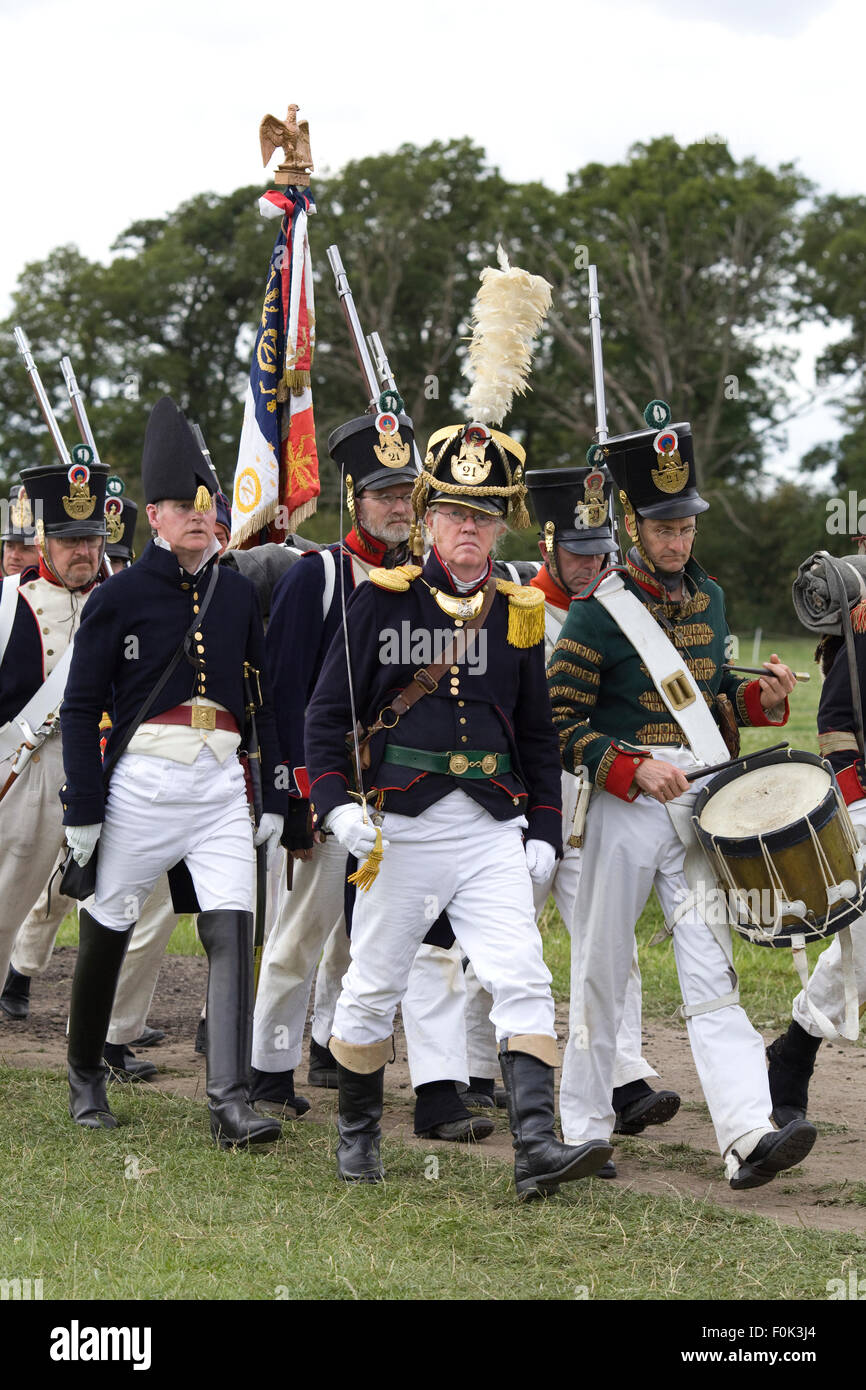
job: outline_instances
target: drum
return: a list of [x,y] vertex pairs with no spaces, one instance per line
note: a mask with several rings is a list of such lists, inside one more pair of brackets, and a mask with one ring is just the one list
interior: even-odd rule
[[725,894],[731,927],[755,943],[776,947],[802,946],[803,941],[824,939],[854,922],[866,909],[866,858],[829,763],[807,752],[789,749],[749,759],[716,775],[697,796],[692,817],[693,826],[721,891]]

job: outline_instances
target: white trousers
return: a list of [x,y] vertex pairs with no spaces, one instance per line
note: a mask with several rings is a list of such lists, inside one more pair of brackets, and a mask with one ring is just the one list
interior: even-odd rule
[[[628,804],[604,791],[593,794],[586,825],[584,870],[577,891],[572,929],[571,1034],[565,1056],[560,1095],[563,1136],[570,1145],[610,1136],[614,1120],[611,1101],[616,1062],[616,1041],[634,949],[634,927],[654,886],[667,922],[689,892],[683,871],[685,852],[665,807],[645,795]],[[747,1133],[770,1130],[771,1107],[763,1043],[740,1005],[728,1005],[689,1018],[687,1028],[696,1067],[722,1154]],[[673,933],[673,946],[683,1000],[688,1007],[708,1003],[729,993],[733,984],[726,956],[704,921],[693,910],[678,920]]]
[[[317,982],[311,1034],[325,1048],[333,1032],[334,1013],[349,963],[349,945],[344,916],[344,894],[347,859],[346,850],[332,836],[314,848],[312,861],[295,861],[290,892],[282,874],[276,921],[264,947],[255,1012],[253,1039],[253,1067],[266,1072],[293,1070],[301,1064],[304,1031],[314,972]],[[412,1087],[440,1079],[467,1081],[463,977],[459,953],[422,945],[413,964],[403,1014]]]
[[[813,1003],[830,1021],[836,1028],[841,1027],[845,1017],[845,995],[842,975],[840,939],[836,934],[818,959],[809,982],[809,995]],[[866,999],[866,917],[860,917],[850,928],[853,951],[853,963],[858,999],[861,1009]],[[794,999],[792,1017],[806,1032],[815,1037],[822,1037],[822,1033],[809,1010],[803,990]],[[848,809],[861,841],[866,843],[866,799],[851,803]]]
[[[642,990],[636,941],[627,983],[622,1017],[617,1034],[613,1087],[620,1087],[639,1079],[657,1076],[656,1072],[642,1056]],[[493,1030],[488,1021],[492,999],[481,986],[470,962],[466,972],[466,1029],[469,1076],[494,1080],[499,1077],[498,1055]],[[551,893],[565,925],[570,933],[581,869],[583,849],[566,846],[563,858],[557,861],[551,874],[544,882],[532,884],[536,919],[540,919]],[[574,811],[573,801],[568,815],[564,817],[564,827],[570,827]],[[576,783],[571,774],[564,774],[563,783]],[[564,793],[564,807],[568,804]]]
[[66,915],[77,908],[77,903],[59,892],[60,873],[56,873],[51,884],[50,895],[47,883],[40,896],[16,934],[10,963],[19,973],[29,976],[40,973],[48,966],[59,929]]
[[523,818],[500,823],[458,789],[415,818],[386,812],[382,831],[389,844],[372,887],[357,898],[350,945],[351,959],[334,1019],[334,1035],[350,1044],[367,1045],[390,1037],[396,1008],[406,992],[412,963],[429,926],[446,909],[461,950],[471,958],[480,983],[494,996],[491,1017],[498,1040],[517,1034],[556,1036],[549,973],[543,959],[541,938],[535,923],[531,887],[522,841]]
[[[178,919],[173,909],[167,879],[163,875],[150,895],[136,924],[120,974],[107,1038],[110,1043],[129,1043],[144,1031],[165,948]],[[48,965],[60,925],[70,911],[77,911],[78,903],[56,891],[56,878],[51,890],[49,908],[47,887],[16,935],[11,963],[20,973],[30,976],[41,973]]]
[[[61,740],[58,732],[48,737],[0,802],[0,982],[6,980],[16,934],[42,893],[65,843],[59,790],[64,780]],[[13,761],[11,757],[0,763],[0,788],[4,785],[10,773]]]
[[205,745],[192,765],[152,756],[123,755],[112,774],[99,850],[95,893],[90,910],[98,923],[121,931],[137,920],[158,878],[183,858],[190,872],[201,910],[251,911],[254,862],[252,830],[241,763],[234,756],[220,764]]

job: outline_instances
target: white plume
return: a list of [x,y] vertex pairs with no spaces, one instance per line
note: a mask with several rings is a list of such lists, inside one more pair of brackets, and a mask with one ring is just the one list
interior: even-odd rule
[[480,273],[481,284],[472,307],[472,336],[465,375],[473,382],[467,400],[469,419],[491,426],[499,425],[510,410],[514,394],[523,395],[529,388],[526,380],[532,363],[532,345],[551,303],[552,287],[544,278],[510,265],[502,246],[497,246],[500,269],[487,267]]

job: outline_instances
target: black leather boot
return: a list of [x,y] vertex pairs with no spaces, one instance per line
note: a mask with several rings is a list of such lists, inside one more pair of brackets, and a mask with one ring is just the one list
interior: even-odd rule
[[504,1050],[500,1055],[500,1064],[508,1100],[508,1111],[515,1152],[515,1183],[518,1196],[522,1201],[552,1193],[563,1183],[596,1173],[612,1156],[612,1146],[603,1140],[594,1140],[575,1147],[561,1143],[554,1136],[554,1068],[531,1054]]
[[495,1123],[489,1116],[471,1114],[457,1088],[457,1083],[452,1080],[442,1080],[422,1084],[416,1087],[416,1100],[414,1122],[414,1131],[417,1137],[455,1142],[476,1142],[489,1136],[495,1130]]
[[786,1033],[771,1044],[766,1053],[769,1065],[768,1077],[773,1106],[772,1119],[782,1129],[793,1121],[806,1119],[808,1104],[808,1091],[818,1049],[823,1039],[813,1037],[792,1020]]
[[616,1116],[614,1134],[635,1135],[642,1133],[647,1126],[663,1124],[673,1118],[680,1108],[680,1095],[670,1090],[655,1092],[641,1079],[613,1089],[612,1103]]
[[336,1089],[338,1085],[337,1062],[330,1049],[319,1044],[311,1036],[308,1071],[308,1085],[323,1088]]
[[383,1104],[384,1065],[374,1072],[362,1073],[353,1072],[338,1063],[339,1101],[337,1163],[339,1177],[348,1182],[375,1183],[384,1180],[384,1171],[379,1152],[381,1133],[380,1126]]
[[198,932],[209,961],[207,997],[207,1086],[212,1136],[221,1148],[272,1142],[280,1138],[281,1128],[277,1121],[259,1116],[249,1104],[253,1003],[252,913],[233,910],[201,912],[197,918]]
[[79,908],[79,944],[70,1002],[68,1045],[69,1112],[76,1123],[89,1128],[115,1128],[118,1122],[109,1107],[106,1094],[107,1069],[103,1060],[104,1048],[119,975],[133,929],[115,930],[103,926],[85,910]]
[[251,1072],[250,1103],[257,1109],[258,1113],[293,1119],[299,1119],[310,1110],[311,1106],[306,1098],[294,1092],[293,1070],[278,1072],[265,1072],[252,1067]]
[[138,1059],[128,1043],[114,1044],[106,1042],[103,1055],[113,1080],[124,1082],[133,1082],[148,1081],[158,1075],[158,1068],[147,1059]]
[[7,1016],[17,1021],[22,1021],[28,1018],[30,1010],[30,994],[31,978],[16,971],[10,962],[9,969],[3,991],[0,995],[0,1007]]

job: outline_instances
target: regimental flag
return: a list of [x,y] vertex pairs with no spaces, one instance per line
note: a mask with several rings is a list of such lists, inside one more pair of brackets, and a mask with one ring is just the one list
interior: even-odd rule
[[310,188],[270,189],[258,202],[262,216],[282,219],[272,254],[261,317],[254,347],[233,489],[231,546],[241,549],[267,541],[283,542],[286,533],[314,513],[320,490],[311,387],[311,366],[315,341],[313,284],[306,218],[316,211]]

